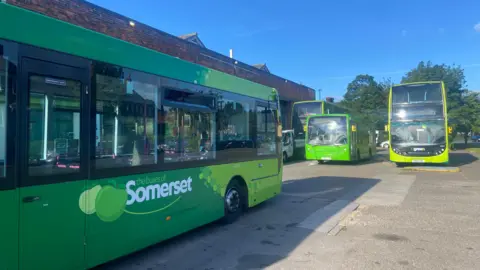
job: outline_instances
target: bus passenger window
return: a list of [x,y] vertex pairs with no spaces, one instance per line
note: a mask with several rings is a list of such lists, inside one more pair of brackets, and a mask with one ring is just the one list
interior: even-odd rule
[[163,163],[203,160],[215,159],[215,140],[216,136],[215,131],[215,114],[207,108],[206,104],[202,109],[194,109],[198,107],[193,104],[184,103],[178,108],[171,106],[163,106],[163,110],[159,111],[159,114],[162,115],[159,127],[159,157],[163,157]]
[[104,67],[96,75],[96,168],[105,168],[148,165],[156,163],[157,121],[156,105],[159,81],[158,77],[136,71],[109,66],[103,67],[104,64],[97,63],[96,68]]
[[253,148],[251,125],[250,124],[252,107],[249,102],[237,100],[221,99],[219,104],[217,128],[218,136],[218,151],[239,148]]
[[257,143],[257,155],[269,155],[276,154],[277,149],[276,136],[276,114],[274,110],[261,106],[257,106]]

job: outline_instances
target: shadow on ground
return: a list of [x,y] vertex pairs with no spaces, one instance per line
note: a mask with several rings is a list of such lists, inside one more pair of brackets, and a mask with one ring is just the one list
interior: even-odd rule
[[[264,268],[283,260],[304,241],[318,228],[333,216],[343,209],[342,205],[352,202],[377,184],[381,180],[366,178],[353,178],[326,176],[292,180],[284,182],[281,195],[247,211],[236,223],[229,225],[222,225],[215,222],[114,261],[95,269],[241,269]],[[317,251],[317,247],[308,247],[313,252]],[[341,205],[337,209],[331,205]],[[189,259],[184,260],[186,253]],[[310,221],[305,225],[306,220]]]
[[449,165],[450,166],[458,167],[470,164],[478,160],[478,158],[474,155],[470,153],[464,152],[463,153],[459,152],[451,152],[450,155],[449,160],[450,158]]
[[475,143],[471,142],[466,144],[462,143],[456,143],[454,144],[455,150],[463,150],[471,148],[480,148],[480,143]]

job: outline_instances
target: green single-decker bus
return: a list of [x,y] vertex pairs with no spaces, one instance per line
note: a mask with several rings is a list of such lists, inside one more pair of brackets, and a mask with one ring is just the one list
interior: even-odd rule
[[0,237],[0,269],[43,270],[70,270],[91,268],[219,219],[231,222],[247,207],[252,207],[280,193],[282,174],[281,131],[278,94],[275,89],[217,71],[8,4],[0,3],[0,203],[2,210]]
[[375,139],[375,134],[374,130],[369,128],[371,126],[356,120],[355,122],[349,114],[326,114],[322,115],[312,115],[307,118],[307,132],[305,142],[306,160],[316,160],[320,163],[328,161],[357,161],[372,158],[376,154]]

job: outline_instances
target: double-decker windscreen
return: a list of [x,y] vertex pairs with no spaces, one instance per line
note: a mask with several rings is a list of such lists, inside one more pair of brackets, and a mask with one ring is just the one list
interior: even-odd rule
[[308,124],[308,144],[313,145],[343,145],[347,144],[347,122],[345,116],[322,116],[320,117],[310,117]]
[[446,140],[445,136],[446,136],[445,124],[445,120],[428,120],[426,121],[404,122],[392,122],[391,127],[391,135],[392,145],[426,145],[445,144]]

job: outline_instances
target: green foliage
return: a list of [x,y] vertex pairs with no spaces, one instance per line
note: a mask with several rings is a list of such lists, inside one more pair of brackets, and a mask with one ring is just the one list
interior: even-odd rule
[[452,124],[456,132],[463,132],[464,136],[465,143],[467,143],[468,137],[468,133],[472,131],[475,132],[480,132],[480,93],[468,91],[463,94],[460,102],[458,106],[451,109],[449,113],[449,117],[453,119]]
[[371,128],[382,129],[386,122],[387,118],[388,92],[391,83],[388,79],[380,83],[375,81],[374,77],[367,74],[363,75],[358,75],[347,87],[347,91],[344,96],[344,98],[341,102],[341,106],[349,109],[355,117],[355,120],[360,123],[369,123]]
[[466,82],[464,72],[461,67],[453,65],[451,66],[443,64],[439,65],[437,64],[433,64],[429,61],[425,63],[422,61],[402,78],[401,83],[406,83],[426,81],[443,81],[445,85],[447,93],[447,104],[449,112],[453,108],[457,108],[460,104],[462,99],[462,95],[465,91]]

